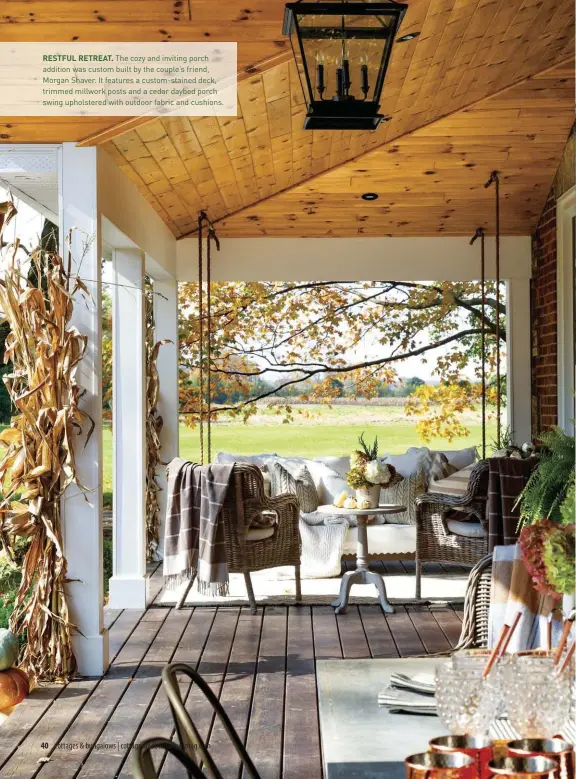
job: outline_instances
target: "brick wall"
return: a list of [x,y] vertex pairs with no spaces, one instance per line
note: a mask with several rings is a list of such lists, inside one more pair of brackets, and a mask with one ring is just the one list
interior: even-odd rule
[[558,198],[575,184],[574,161],[576,138],[573,128],[552,187],[548,195],[545,205],[532,241],[533,253],[531,304],[532,332],[532,414],[533,433],[537,433],[556,424],[558,420],[557,385],[557,257],[556,234],[556,203]]

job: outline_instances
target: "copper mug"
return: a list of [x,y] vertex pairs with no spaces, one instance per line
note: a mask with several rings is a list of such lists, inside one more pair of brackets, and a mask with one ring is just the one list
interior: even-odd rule
[[508,752],[510,756],[522,757],[543,756],[552,760],[556,765],[554,775],[555,779],[572,779],[575,775],[574,747],[571,744],[559,738],[543,739],[528,738],[509,742],[507,746]]
[[459,752],[447,753],[426,752],[412,755],[406,758],[405,763],[407,769],[406,774],[407,779],[467,779],[471,778],[470,769],[474,769],[474,759],[468,755]]
[[546,757],[539,756],[537,757],[507,757],[489,762],[489,768],[494,777],[513,779],[555,779],[555,770],[556,766],[554,762]]
[[470,779],[490,779],[491,773],[488,768],[488,764],[494,758],[494,743],[491,739],[482,736],[450,735],[432,739],[429,743],[430,748],[433,752],[444,753],[442,754],[458,752],[466,754],[473,758],[474,764],[469,770]]

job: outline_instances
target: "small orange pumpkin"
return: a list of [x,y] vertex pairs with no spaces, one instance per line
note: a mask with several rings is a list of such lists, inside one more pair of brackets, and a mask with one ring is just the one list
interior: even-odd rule
[[18,668],[14,667],[0,672],[0,711],[20,703],[29,694],[29,680],[25,673]]

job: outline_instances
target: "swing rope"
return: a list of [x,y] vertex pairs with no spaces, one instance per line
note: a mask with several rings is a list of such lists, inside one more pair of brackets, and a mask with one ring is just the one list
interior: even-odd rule
[[480,237],[481,255],[481,316],[482,320],[481,339],[481,407],[482,429],[482,459],[486,459],[486,336],[486,298],[485,289],[486,285],[485,272],[485,232],[483,228],[478,227],[469,244],[473,245],[476,240]]
[[[212,440],[211,436],[212,402],[211,382],[212,376],[212,267],[212,243],[219,252],[220,244],[214,226],[204,211],[200,211],[198,218],[198,296],[199,326],[199,415],[200,437],[200,463],[205,464],[204,427],[206,427],[206,451],[208,464],[212,459]],[[206,247],[206,295],[204,295],[204,224],[207,224]]]
[[500,325],[500,183],[498,171],[492,171],[489,180],[485,183],[485,188],[489,188],[494,182],[495,186],[495,264],[496,286],[496,378],[497,436],[497,448],[500,449],[501,445],[501,381],[500,350],[500,334],[501,330]]

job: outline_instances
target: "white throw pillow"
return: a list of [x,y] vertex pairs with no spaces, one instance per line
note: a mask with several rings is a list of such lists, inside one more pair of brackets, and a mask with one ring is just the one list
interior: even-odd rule
[[440,452],[447,457],[449,463],[454,466],[459,470],[461,470],[474,463],[475,463],[478,457],[478,452],[476,447],[469,447],[459,450],[443,450]]
[[426,474],[427,466],[431,460],[431,455],[430,450],[426,447],[412,447],[407,450],[405,454],[395,455],[388,454],[379,460],[394,467],[399,475],[405,478],[408,478],[420,472]]
[[315,463],[316,467],[316,474],[312,474],[318,491],[320,501],[321,505],[332,504],[342,491],[346,491],[348,495],[355,496],[355,490],[348,486],[344,478],[334,470],[323,464],[319,463]]
[[235,454],[223,452],[217,452],[215,459],[215,463],[228,464],[238,463],[247,464],[253,464],[259,467],[264,466],[269,458],[277,456],[275,453],[264,453],[256,455],[249,455]]
[[344,478],[350,469],[350,456],[328,456],[324,457],[320,457],[314,458],[314,462],[323,464]]

